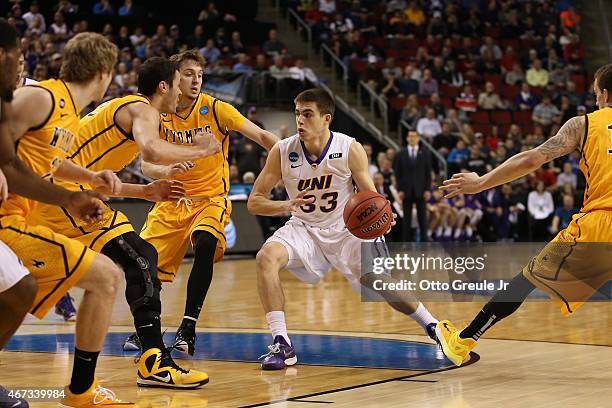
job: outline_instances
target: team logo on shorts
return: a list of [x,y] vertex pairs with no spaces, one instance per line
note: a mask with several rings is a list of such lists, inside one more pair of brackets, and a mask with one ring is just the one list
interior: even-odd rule
[[297,152],[290,152],[289,155],[289,160],[292,162],[297,162],[299,158],[299,156]]
[[65,101],[62,97],[62,99],[60,99],[59,104],[60,108],[64,108],[65,106]]
[[204,106],[200,108],[199,111],[201,115],[205,115],[208,114],[209,110],[208,106]]
[[45,265],[46,264],[42,261],[39,261],[35,259],[32,259],[32,266],[39,269],[44,267]]

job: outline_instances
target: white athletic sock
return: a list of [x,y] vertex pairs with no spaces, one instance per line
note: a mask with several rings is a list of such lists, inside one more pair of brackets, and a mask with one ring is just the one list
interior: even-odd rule
[[289,345],[292,345],[288,335],[285,320],[285,316],[284,311],[272,311],[266,314],[266,318],[273,338],[279,335],[283,336]]
[[434,318],[423,304],[419,303],[417,310],[413,313],[409,315],[412,319],[416,322],[424,329],[431,323],[438,323],[438,320]]
[[461,228],[457,228],[454,233],[454,239],[456,239],[460,237],[462,230]]

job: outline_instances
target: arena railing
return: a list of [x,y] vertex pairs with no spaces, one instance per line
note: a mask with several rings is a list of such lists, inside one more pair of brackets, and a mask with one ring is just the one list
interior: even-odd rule
[[[389,129],[388,106],[386,100],[379,95],[364,81],[360,80],[358,84],[357,94],[358,104],[362,106],[363,99],[362,90],[365,90],[369,97],[369,110],[373,117],[377,117],[376,116],[375,104],[377,104],[383,123],[383,129],[382,131],[384,135],[389,135]],[[401,139],[400,142],[401,145]]]
[[331,63],[332,74],[331,79],[333,85],[336,86],[337,76],[337,69],[341,68],[342,72],[343,90],[343,94],[346,98],[348,94],[348,88],[349,70],[347,66],[326,44],[322,44],[321,47],[320,60],[321,58],[321,64],[324,65],[325,54],[329,56]]
[[290,21],[292,17],[295,20],[296,24],[302,27],[306,33],[307,39],[307,58],[310,59],[312,50],[312,30],[310,26],[303,20],[295,10],[288,8],[288,15],[287,19]]
[[608,60],[612,62],[612,36],[609,27],[608,14],[606,13],[606,9],[604,5],[604,0],[600,0],[598,1],[600,12],[602,19],[603,27],[607,42],[608,46]]

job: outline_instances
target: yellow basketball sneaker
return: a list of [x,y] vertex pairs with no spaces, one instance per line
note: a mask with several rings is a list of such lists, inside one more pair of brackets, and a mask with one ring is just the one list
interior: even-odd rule
[[194,389],[209,382],[209,376],[204,372],[193,370],[184,370],[175,363],[168,352],[163,353],[159,348],[152,348],[145,351],[137,360],[138,370],[137,385],[145,387],[157,387],[183,389]]
[[96,408],[100,407],[107,408],[119,408],[136,407],[135,403],[124,402],[117,398],[111,390],[104,388],[98,384],[97,379],[94,379],[94,382],[88,390],[81,394],[74,394],[70,392],[69,387],[65,387],[65,395],[66,395],[59,405],[60,408]]
[[440,342],[443,351],[447,358],[451,360],[456,366],[460,366],[468,357],[471,350],[476,346],[477,341],[470,339],[464,339],[459,337],[460,332],[456,328],[449,320],[443,320],[438,322],[436,329],[436,334]]

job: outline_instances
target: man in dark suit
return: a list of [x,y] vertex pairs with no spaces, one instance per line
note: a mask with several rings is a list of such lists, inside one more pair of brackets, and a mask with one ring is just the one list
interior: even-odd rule
[[409,131],[407,138],[408,146],[400,151],[396,156],[394,163],[394,171],[396,176],[399,193],[403,201],[403,232],[402,236],[404,241],[414,241],[414,235],[411,227],[412,219],[412,204],[416,203],[417,214],[421,241],[424,242],[428,240],[427,233],[427,218],[424,194],[431,187],[431,156],[429,150],[420,144],[420,137],[416,131]]

